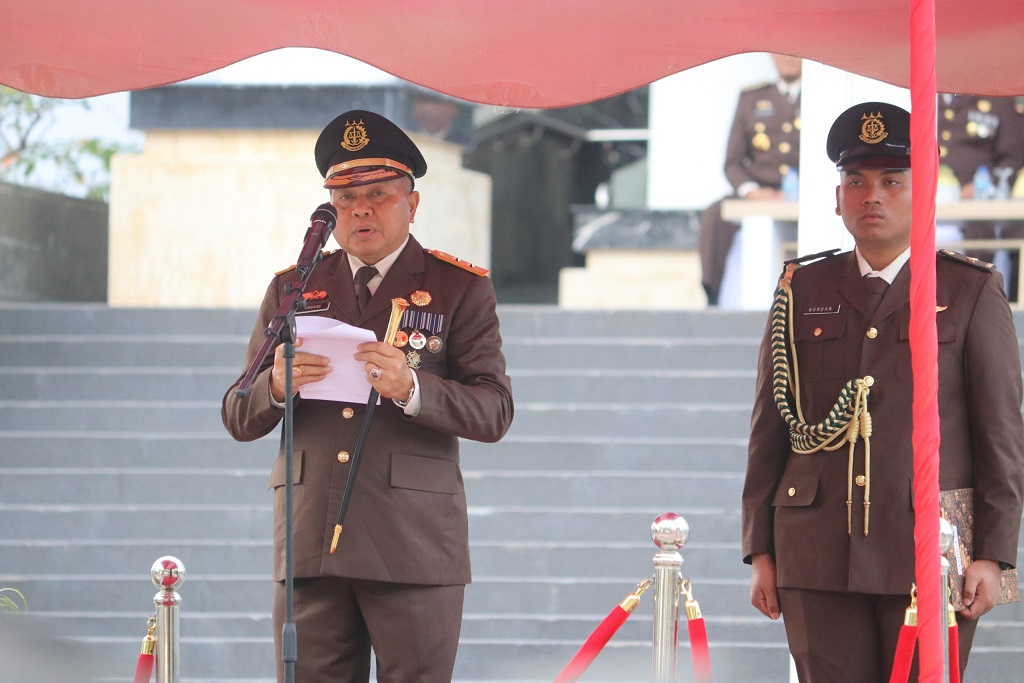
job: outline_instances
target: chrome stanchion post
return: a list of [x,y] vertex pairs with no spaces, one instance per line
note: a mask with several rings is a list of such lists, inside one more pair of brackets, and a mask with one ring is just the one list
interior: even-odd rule
[[155,561],[151,569],[151,580],[160,589],[154,598],[157,625],[156,632],[157,643],[155,662],[157,674],[156,683],[179,683],[180,648],[179,643],[179,607],[182,599],[176,590],[182,583],[186,573],[182,562],[173,556],[164,556]]
[[653,653],[653,679],[655,683],[674,683],[676,679],[678,636],[679,602],[681,593],[681,571],[684,561],[679,551],[686,543],[689,535],[689,527],[684,518],[675,513],[667,512],[656,518],[651,527],[651,538],[660,550],[654,557],[654,621],[652,649]]
[[950,599],[950,586],[949,577],[951,565],[945,555],[952,546],[954,537],[953,528],[946,519],[939,517],[939,547],[941,555],[940,561],[941,565],[941,597],[943,606],[942,610],[944,627],[943,636],[943,683],[949,683],[950,677],[949,626],[948,620]]

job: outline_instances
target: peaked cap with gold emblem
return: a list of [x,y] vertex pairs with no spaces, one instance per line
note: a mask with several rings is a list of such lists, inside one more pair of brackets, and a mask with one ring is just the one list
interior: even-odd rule
[[428,167],[420,151],[410,138],[395,124],[381,115],[366,110],[353,110],[342,114],[329,123],[320,134],[315,146],[315,158],[318,169],[325,180],[324,188],[353,187],[407,176],[413,179],[423,176]]
[[826,144],[827,156],[835,163],[838,171],[848,171],[864,168],[893,169],[910,169],[910,113],[900,107],[885,102],[865,102],[849,108],[836,119],[829,132]]

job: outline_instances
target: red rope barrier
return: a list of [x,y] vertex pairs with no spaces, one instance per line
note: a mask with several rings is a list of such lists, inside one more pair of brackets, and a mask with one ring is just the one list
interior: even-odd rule
[[155,661],[154,653],[156,640],[153,634],[156,627],[156,622],[155,618],[150,618],[147,625],[147,634],[143,640],[140,655],[138,661],[134,679],[134,683],[151,683]]
[[[918,638],[918,615],[916,587],[912,592],[911,605],[906,609],[904,624],[901,628],[889,683],[908,683],[916,642]],[[958,626],[952,604],[949,603],[947,613],[948,633],[949,683],[960,683],[960,667]]]
[[901,628],[891,676],[890,683],[908,683],[917,635],[916,630],[917,626],[909,626],[904,624]]
[[640,596],[649,588],[652,582],[648,579],[638,585],[636,590],[625,598],[621,603],[614,608],[585,642],[555,680],[555,683],[574,683],[579,679],[612,637],[635,609],[639,603]]
[[688,578],[683,581],[683,591],[687,598],[685,606],[695,679],[696,683],[712,683],[710,658],[708,641],[705,623],[701,613],[699,605],[692,595],[692,587]]
[[911,591],[911,605],[906,609],[904,622],[899,635],[892,671],[889,681],[891,683],[908,683],[917,636],[917,610],[916,587]]

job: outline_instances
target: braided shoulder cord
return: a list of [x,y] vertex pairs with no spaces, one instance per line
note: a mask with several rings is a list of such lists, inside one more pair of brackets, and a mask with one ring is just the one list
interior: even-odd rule
[[[836,450],[843,444],[834,442],[847,432],[846,439],[854,444],[859,436],[870,436],[870,416],[867,412],[867,396],[870,391],[864,380],[859,378],[848,381],[842,389],[836,402],[822,422],[812,425],[804,421],[799,398],[799,375],[795,341],[790,341],[793,319],[790,280],[797,265],[790,264],[778,288],[772,310],[771,347],[773,370],[773,395],[779,412],[789,427],[792,448],[796,453],[808,454],[823,450]],[[796,415],[791,407],[790,396],[795,403]]]

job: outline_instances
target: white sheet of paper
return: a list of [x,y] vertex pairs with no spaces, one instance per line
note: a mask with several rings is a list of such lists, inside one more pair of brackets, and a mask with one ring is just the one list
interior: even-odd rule
[[365,364],[353,359],[359,344],[369,341],[377,341],[375,334],[370,330],[356,327],[333,319],[320,316],[296,316],[297,335],[302,341],[302,346],[296,350],[330,357],[332,371],[321,381],[301,386],[298,391],[302,398],[359,403],[366,403],[372,387],[366,379]]

